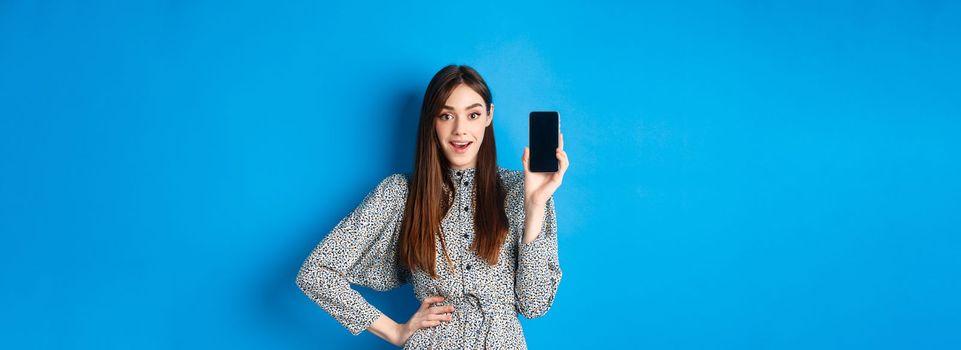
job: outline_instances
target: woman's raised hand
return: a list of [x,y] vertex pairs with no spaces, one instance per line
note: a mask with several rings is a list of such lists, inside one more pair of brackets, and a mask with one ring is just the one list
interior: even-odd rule
[[525,206],[538,206],[545,205],[547,201],[561,184],[569,163],[567,155],[563,148],[564,144],[563,133],[559,133],[558,146],[556,150],[556,156],[559,162],[558,171],[546,173],[544,172],[531,172],[529,168],[529,148],[525,147],[522,160],[524,171]]
[[441,324],[441,322],[446,322],[452,320],[453,305],[437,306],[431,306],[431,304],[442,302],[446,299],[440,296],[433,296],[424,299],[420,307],[406,324],[401,325],[402,331],[401,344],[398,346],[402,346],[415,331],[421,328],[433,327]]

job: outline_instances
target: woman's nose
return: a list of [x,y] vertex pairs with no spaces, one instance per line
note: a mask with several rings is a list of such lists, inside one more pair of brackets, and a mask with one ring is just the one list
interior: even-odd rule
[[459,128],[465,124],[459,119],[461,118],[455,117],[454,119],[453,130],[455,135],[460,135],[458,134],[466,133],[464,131]]

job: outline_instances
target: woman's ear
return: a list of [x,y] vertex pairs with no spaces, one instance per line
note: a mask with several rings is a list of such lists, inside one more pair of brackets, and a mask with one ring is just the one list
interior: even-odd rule
[[494,105],[492,102],[490,105],[490,111],[488,115],[488,119],[486,124],[485,127],[490,126],[490,125],[492,122],[494,110]]

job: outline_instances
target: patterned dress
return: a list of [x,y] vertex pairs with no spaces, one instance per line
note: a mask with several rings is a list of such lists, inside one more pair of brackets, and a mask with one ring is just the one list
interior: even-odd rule
[[434,327],[422,328],[413,333],[404,345],[404,349],[526,349],[526,343],[517,313],[531,319],[545,314],[551,306],[562,275],[558,260],[555,211],[552,197],[546,202],[544,222],[536,239],[526,244],[522,242],[525,218],[523,172],[498,167],[498,174],[506,194],[505,208],[509,224],[508,237],[501,249],[497,265],[490,266],[469,248],[473,238],[474,188],[475,167],[463,170],[447,169],[455,185],[454,202],[441,224],[450,257],[456,265],[454,272],[448,269],[440,240],[436,240],[437,280],[420,270],[411,273],[399,264],[395,253],[408,190],[408,175],[393,174],[381,181],[350,214],[343,218],[325,238],[313,249],[300,269],[296,282],[302,291],[352,333],[357,336],[383,314],[349,286],[353,284],[384,291],[409,283],[413,285],[416,299],[421,300],[437,294],[447,299],[433,306],[453,304],[455,308],[452,319]]

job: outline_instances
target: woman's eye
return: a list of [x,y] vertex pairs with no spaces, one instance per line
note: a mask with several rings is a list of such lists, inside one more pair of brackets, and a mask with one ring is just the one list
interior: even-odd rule
[[477,112],[471,114],[471,119],[475,119],[479,118],[479,113],[475,113]]
[[442,120],[446,120],[445,121],[450,119],[450,115],[448,114],[444,114],[440,116],[441,121]]

